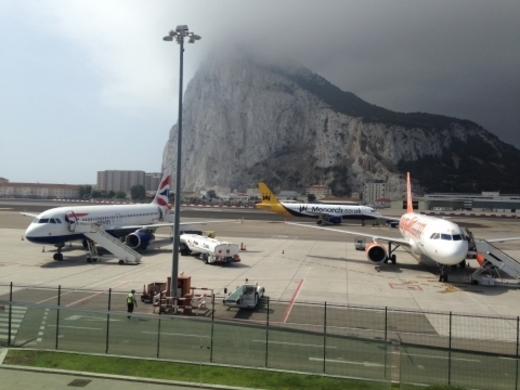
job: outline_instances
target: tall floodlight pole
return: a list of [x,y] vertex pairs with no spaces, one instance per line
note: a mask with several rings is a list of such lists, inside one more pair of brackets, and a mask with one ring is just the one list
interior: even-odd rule
[[180,66],[179,89],[178,127],[177,152],[176,181],[175,197],[174,216],[174,238],[172,256],[172,266],[171,285],[170,296],[178,299],[177,291],[179,268],[179,236],[180,214],[181,186],[181,157],[182,135],[182,105],[183,83],[183,63],[184,37],[189,38],[188,43],[193,43],[202,38],[189,31],[187,25],[180,25],[174,30],[170,30],[169,34],[162,39],[165,41],[171,41],[175,40],[180,46]]

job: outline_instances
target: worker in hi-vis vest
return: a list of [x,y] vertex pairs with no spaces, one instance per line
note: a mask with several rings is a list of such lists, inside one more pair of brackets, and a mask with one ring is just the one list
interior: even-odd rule
[[137,308],[137,302],[135,298],[135,290],[132,290],[131,293],[128,294],[127,299],[127,310],[129,314],[128,316],[129,320],[131,318],[130,315],[133,311],[134,307],[134,304]]

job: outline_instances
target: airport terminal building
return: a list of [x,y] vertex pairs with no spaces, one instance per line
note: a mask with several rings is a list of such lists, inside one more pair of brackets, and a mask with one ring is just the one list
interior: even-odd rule
[[[421,197],[414,197],[414,208],[421,210],[446,211],[472,211],[507,212],[516,213],[520,208],[520,195],[502,195],[498,192],[489,192],[485,191],[480,194],[456,193],[438,193],[426,194]],[[406,208],[405,200],[392,201],[392,208]]]

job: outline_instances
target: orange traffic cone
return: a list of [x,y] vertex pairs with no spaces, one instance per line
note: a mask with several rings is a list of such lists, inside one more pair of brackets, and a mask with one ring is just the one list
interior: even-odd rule
[[145,285],[143,285],[143,289],[142,296],[146,296],[147,294],[146,290]]
[[45,246],[43,246],[42,251],[43,252],[45,252]]

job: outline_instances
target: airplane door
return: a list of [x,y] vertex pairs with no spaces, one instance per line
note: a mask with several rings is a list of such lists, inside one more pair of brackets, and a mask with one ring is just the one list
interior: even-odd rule
[[67,221],[69,230],[70,232],[74,232],[76,228],[77,224],[77,218],[73,210],[70,211],[66,213],[65,220]]

